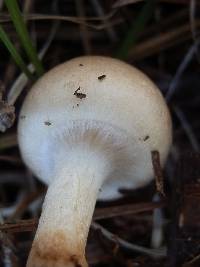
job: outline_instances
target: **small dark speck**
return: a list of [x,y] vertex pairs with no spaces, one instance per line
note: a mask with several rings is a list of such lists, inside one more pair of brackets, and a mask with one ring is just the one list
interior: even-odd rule
[[48,126],[50,126],[52,123],[48,121],[45,121],[44,124]]
[[144,141],[148,140],[149,139],[149,135],[148,135],[144,137],[143,140]]
[[100,76],[99,75],[98,80],[100,80],[101,81],[106,78],[106,75],[105,74]]
[[80,91],[80,87],[77,87],[79,88],[75,90],[74,94],[77,98],[81,99],[86,98],[86,94],[81,92],[78,91]]
[[21,115],[20,118],[21,119],[25,119],[27,117],[25,115]]
[[81,64],[80,62],[79,66],[83,66],[82,62]]
[[77,104],[77,107],[79,107],[79,104]]

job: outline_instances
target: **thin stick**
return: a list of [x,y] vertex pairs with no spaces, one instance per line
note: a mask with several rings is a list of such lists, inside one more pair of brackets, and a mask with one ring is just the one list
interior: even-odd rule
[[174,106],[173,108],[176,114],[176,115],[180,122],[189,140],[191,145],[195,152],[199,152],[200,150],[200,145],[198,141],[197,137],[194,132],[190,123],[187,119],[185,115],[181,109],[177,106]]
[[[151,203],[146,203],[132,204],[116,206],[115,207],[103,208],[96,209],[93,218],[93,220],[105,219],[120,216],[125,216],[129,214],[136,214],[142,212],[148,211],[152,211],[154,208],[163,207],[165,203],[163,202],[154,203],[149,202]],[[10,232],[12,233],[16,232],[20,232],[33,231],[37,226],[38,222],[35,218],[30,220],[21,220],[14,223],[7,223],[0,225],[0,231]]]
[[152,163],[154,171],[155,178],[157,191],[163,195],[164,196],[165,196],[164,189],[164,180],[163,176],[162,171],[160,160],[160,156],[158,151],[153,151],[151,152],[152,158]]
[[95,222],[93,222],[92,225],[91,225],[94,230],[98,230],[109,240],[122,247],[132,251],[142,253],[152,257],[159,258],[166,257],[166,249],[165,247],[158,249],[152,249],[130,243],[126,241],[114,234],[109,231],[100,225]]

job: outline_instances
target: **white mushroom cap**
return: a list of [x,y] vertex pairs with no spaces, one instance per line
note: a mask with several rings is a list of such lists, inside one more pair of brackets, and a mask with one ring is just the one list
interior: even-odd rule
[[[135,68],[116,59],[98,56],[86,56],[73,59],[56,67],[44,75],[33,87],[26,98],[21,111],[18,130],[19,143],[23,159],[29,168],[43,181],[48,184],[55,184],[58,174],[64,167],[71,176],[72,169],[80,170],[87,161],[85,173],[89,173],[92,165],[91,175],[100,172],[101,181],[98,185],[98,189],[103,185],[98,199],[112,199],[120,196],[118,188],[138,188],[148,183],[153,177],[153,171],[151,159],[151,150],[159,150],[162,165],[165,162],[171,142],[171,121],[167,106],[160,92],[147,76]],[[85,186],[89,177],[83,177]]]
[[[121,166],[116,166],[115,173],[110,176],[111,180],[106,183],[113,188],[113,193],[105,187],[106,194],[100,194],[100,198],[112,199],[117,194],[118,188],[112,184],[119,180],[119,186],[126,187],[125,179],[129,188],[136,188],[149,182],[152,177],[151,150],[159,150],[162,164],[165,160],[171,143],[171,121],[167,107],[160,92],[147,76],[137,69],[127,64],[115,59],[97,56],[86,56],[73,59],[57,67],[50,71],[45,75],[35,84],[27,97],[22,109],[19,124],[19,142],[23,158],[26,163],[35,174],[48,185],[53,174],[53,166],[52,162],[54,157],[53,151],[58,148],[58,136],[69,134],[71,139],[80,141],[80,135],[84,135],[88,131],[98,129],[105,139],[110,135],[110,139],[114,142],[123,147],[123,154],[118,163]],[[75,134],[72,130],[80,128],[80,133]],[[127,163],[124,165],[123,161],[129,161],[129,169],[127,169]],[[76,89],[81,95],[79,97],[75,95]],[[59,142],[62,142],[59,137]]]

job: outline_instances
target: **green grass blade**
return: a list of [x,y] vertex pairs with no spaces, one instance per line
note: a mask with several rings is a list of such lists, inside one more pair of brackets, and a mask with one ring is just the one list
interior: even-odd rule
[[16,64],[20,67],[22,71],[26,74],[28,78],[33,80],[34,79],[32,74],[31,73],[28,69],[25,63],[16,49],[13,45],[6,33],[1,25],[0,26],[0,39],[4,44],[6,48],[7,48]]
[[157,0],[146,0],[146,2],[143,7],[137,18],[134,21],[126,35],[115,56],[118,58],[122,59],[126,59],[128,56],[128,55],[130,48],[133,48],[139,37],[141,32],[145,29],[144,28],[151,17],[153,13],[155,6],[155,4]]
[[22,44],[30,60],[35,67],[37,75],[40,76],[43,74],[44,70],[40,60],[39,59],[36,50],[33,45],[31,40],[29,36],[29,34],[21,14],[18,4],[16,0],[5,0],[5,3],[8,9],[10,15],[13,22]]

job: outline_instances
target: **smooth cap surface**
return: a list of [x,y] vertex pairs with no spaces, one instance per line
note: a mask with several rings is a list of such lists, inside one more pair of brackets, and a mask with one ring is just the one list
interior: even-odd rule
[[118,149],[114,153],[118,155],[116,160],[117,164],[99,196],[104,199],[118,197],[118,187],[131,188],[136,188],[145,184],[152,179],[151,150],[158,150],[163,164],[168,153],[171,142],[171,121],[167,106],[161,93],[150,79],[139,70],[119,60],[100,56],[84,56],[69,61],[56,67],[44,75],[32,88],[25,100],[20,114],[18,131],[19,143],[23,159],[32,171],[42,180],[49,183],[54,173],[54,168],[59,144],[63,150],[62,156],[69,147],[61,140],[68,138],[73,142],[79,140],[92,131],[100,131],[103,139],[112,139],[112,143],[118,143]]

